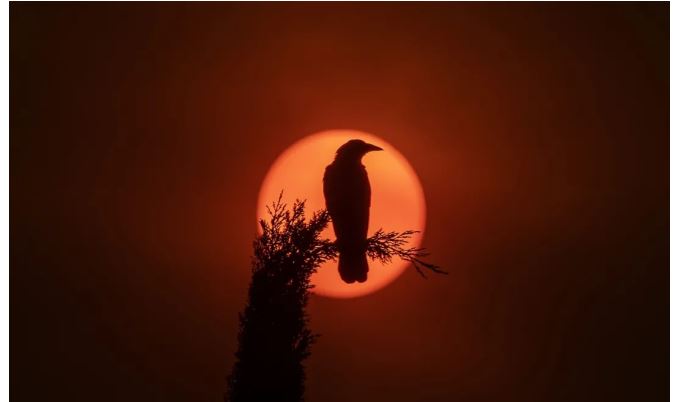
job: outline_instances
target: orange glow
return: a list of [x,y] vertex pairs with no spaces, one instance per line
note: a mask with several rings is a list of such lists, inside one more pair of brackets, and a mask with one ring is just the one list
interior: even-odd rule
[[[423,231],[425,224],[425,202],[423,190],[417,175],[403,155],[388,143],[377,137],[367,133],[349,130],[330,130],[309,136],[293,144],[276,159],[263,181],[259,195],[257,214],[258,219],[267,218],[265,206],[277,199],[282,189],[285,202],[290,204],[297,198],[306,200],[308,213],[325,208],[322,179],[325,167],[332,162],[337,149],[348,140],[357,138],[381,147],[384,151],[368,153],[362,160],[367,169],[372,190],[369,231],[369,236],[380,228],[389,231],[416,230]],[[377,291],[392,282],[404,271],[408,263],[395,258],[390,264],[384,265],[376,261],[369,260],[368,280],[364,283],[346,284],[341,280],[337,271],[337,261],[326,262],[313,277],[314,293],[324,296],[342,298],[358,297]],[[423,233],[417,233],[408,246],[419,246]],[[332,224],[322,234],[330,239],[334,239]]]

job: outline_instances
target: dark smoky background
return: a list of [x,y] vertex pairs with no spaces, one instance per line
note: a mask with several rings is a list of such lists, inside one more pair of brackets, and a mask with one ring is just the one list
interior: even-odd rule
[[291,142],[322,129],[348,128],[370,132],[391,142],[409,159],[422,180],[429,208],[424,244],[450,275],[422,279],[409,269],[392,285],[370,296],[348,300],[311,298],[312,328],[321,335],[307,364],[308,401],[547,401],[666,400],[668,393],[669,4],[665,3],[418,4],[414,3],[192,3],[11,3],[10,8],[10,278],[11,400],[221,401],[236,346],[237,314],[245,304],[258,188],[271,163]]

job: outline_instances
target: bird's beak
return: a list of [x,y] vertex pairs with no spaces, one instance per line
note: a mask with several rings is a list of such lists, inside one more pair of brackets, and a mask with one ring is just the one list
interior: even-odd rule
[[380,147],[370,144],[367,143],[367,152],[376,151],[381,151],[384,150]]

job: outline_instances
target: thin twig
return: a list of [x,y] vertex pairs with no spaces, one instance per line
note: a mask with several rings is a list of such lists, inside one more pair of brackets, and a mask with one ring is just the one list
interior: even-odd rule
[[386,232],[381,228],[367,240],[367,254],[370,258],[381,261],[384,264],[389,263],[394,255],[405,261],[411,262],[417,271],[422,277],[426,278],[423,268],[439,274],[448,274],[443,270],[437,265],[424,261],[423,258],[429,255],[425,248],[410,247],[406,247],[412,236],[419,232],[418,231],[408,230],[401,232],[390,231]]

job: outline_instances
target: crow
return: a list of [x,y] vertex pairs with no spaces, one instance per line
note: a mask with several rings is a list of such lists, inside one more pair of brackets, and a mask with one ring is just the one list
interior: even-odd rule
[[362,282],[367,281],[368,265],[366,257],[366,247],[369,217],[371,190],[367,172],[360,160],[367,152],[383,150],[381,148],[358,139],[353,139],[344,144],[338,149],[334,160],[325,170],[323,181],[326,206],[332,221],[339,253],[338,270],[343,281],[347,283]]

